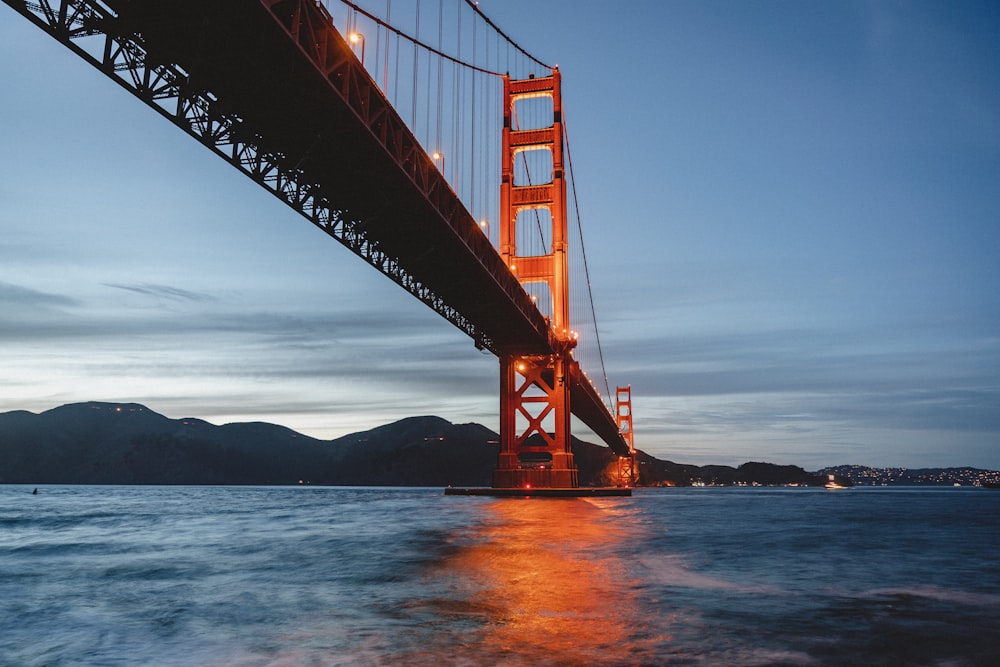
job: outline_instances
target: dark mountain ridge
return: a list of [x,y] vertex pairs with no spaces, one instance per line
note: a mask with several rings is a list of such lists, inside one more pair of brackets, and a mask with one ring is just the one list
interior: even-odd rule
[[368,431],[329,441],[314,439],[282,426],[259,422],[214,425],[197,418],[170,419],[136,403],[119,404],[91,402],[63,406],[37,414],[21,411],[0,414],[0,483],[174,484],[274,484],[381,485],[487,483],[492,473],[478,460],[496,456],[495,433],[475,424],[456,425],[437,417],[413,417]]
[[[460,486],[490,486],[498,450],[499,434],[479,424],[455,424],[435,416],[412,417],[329,441],[312,438],[282,426],[261,422],[215,425],[197,418],[170,419],[140,404],[91,402],[65,405],[37,414],[25,411],[0,413],[0,484],[141,484],[282,485],[304,483],[323,485]],[[640,451],[636,453],[641,485],[687,486],[693,484],[797,485],[822,486],[827,476],[808,473],[800,467],[748,462],[738,467],[685,465],[658,459]],[[614,483],[618,460],[608,448],[574,439],[573,447],[582,486],[606,486]]]

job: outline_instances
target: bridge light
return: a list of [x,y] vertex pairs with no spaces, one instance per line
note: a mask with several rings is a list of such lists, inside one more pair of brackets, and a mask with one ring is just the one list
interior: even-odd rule
[[361,33],[353,32],[348,35],[348,38],[351,44],[357,46],[360,42],[361,48],[361,64],[364,65],[365,55],[365,38]]
[[432,160],[436,162],[440,161],[440,173],[447,179],[445,172],[445,158],[444,154],[439,151],[434,151],[431,156]]

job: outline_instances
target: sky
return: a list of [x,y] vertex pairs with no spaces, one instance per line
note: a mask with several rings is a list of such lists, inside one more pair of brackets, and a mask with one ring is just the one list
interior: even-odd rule
[[[661,458],[700,465],[765,461],[814,468],[848,463],[881,467],[973,466],[1000,470],[1000,6],[993,2],[649,1],[583,3],[566,0],[480,0],[480,7],[515,40],[559,68],[594,299],[609,382],[631,386],[636,447]],[[6,6],[0,7],[0,410],[41,410],[80,401],[139,402],[170,417],[201,417],[213,423],[268,420],[319,438],[332,438],[424,413],[498,428],[498,363],[448,323]]]

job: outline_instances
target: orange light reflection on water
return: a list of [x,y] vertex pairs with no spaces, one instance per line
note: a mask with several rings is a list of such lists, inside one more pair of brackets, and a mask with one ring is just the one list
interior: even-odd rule
[[476,656],[484,664],[581,665],[632,664],[656,644],[661,650],[670,637],[650,635],[640,610],[636,585],[614,547],[629,535],[621,521],[629,520],[614,508],[613,501],[602,506],[598,500],[504,499],[485,505],[485,527],[461,540],[464,546],[442,562],[435,576],[450,577],[456,586],[467,587],[469,612],[482,618],[484,625],[464,642],[468,657]]

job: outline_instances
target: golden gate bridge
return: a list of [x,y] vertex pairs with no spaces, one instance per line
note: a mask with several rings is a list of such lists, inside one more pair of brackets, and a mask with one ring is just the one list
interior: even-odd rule
[[[618,493],[625,493],[636,479],[630,386],[617,386],[612,401],[598,335],[575,190],[559,68],[541,62],[504,33],[471,0],[380,2],[378,9],[347,1],[287,0],[3,0],[7,4],[469,335],[477,348],[496,354],[500,363],[500,450],[491,491],[556,495],[579,487],[572,451],[571,415],[575,416],[618,454]],[[600,369],[604,396],[582,367]]]

